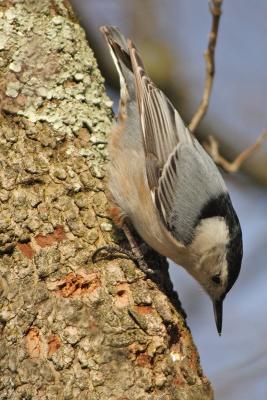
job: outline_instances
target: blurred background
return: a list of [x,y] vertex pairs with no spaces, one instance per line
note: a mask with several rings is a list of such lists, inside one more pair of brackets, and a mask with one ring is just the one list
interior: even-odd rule
[[[216,400],[251,400],[267,400],[267,187],[267,141],[242,167],[239,173],[225,176],[231,195],[243,229],[244,243],[244,260],[240,276],[234,288],[225,301],[224,312],[223,335],[219,338],[216,332],[211,302],[194,281],[182,269],[172,265],[171,270],[172,278],[188,316],[188,322],[199,350],[203,369],[213,384]],[[187,125],[193,115],[202,96],[205,72],[203,53],[206,49],[211,20],[207,0],[71,0],[76,12],[87,33],[90,46],[93,48],[106,81],[109,94],[116,106],[118,99],[118,81],[113,64],[98,28],[104,24],[118,25],[127,36],[132,38],[140,50],[149,74],[156,83],[170,97]],[[219,139],[222,154],[231,161],[242,150],[254,142],[262,130],[267,129],[267,49],[266,45],[267,31],[267,0],[252,1],[248,0],[224,1],[216,52],[216,73],[210,106],[207,115],[197,130],[198,137],[202,140],[210,133]]]

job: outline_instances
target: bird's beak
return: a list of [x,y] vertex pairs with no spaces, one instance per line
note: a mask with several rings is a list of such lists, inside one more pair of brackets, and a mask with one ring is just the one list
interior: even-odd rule
[[215,321],[217,329],[219,336],[221,336],[222,327],[223,311],[223,300],[218,300],[213,302],[214,313]]

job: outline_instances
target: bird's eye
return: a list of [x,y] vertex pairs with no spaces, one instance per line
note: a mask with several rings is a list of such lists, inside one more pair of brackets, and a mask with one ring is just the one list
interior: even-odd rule
[[219,285],[221,282],[220,275],[216,275],[211,278],[214,283]]

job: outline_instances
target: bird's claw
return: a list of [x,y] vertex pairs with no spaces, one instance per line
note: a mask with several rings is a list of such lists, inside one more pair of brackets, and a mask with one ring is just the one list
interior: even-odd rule
[[[143,272],[147,275],[155,275],[155,272],[147,266],[146,262],[144,260],[143,256],[140,254],[133,254],[133,252],[125,249],[117,245],[112,244],[114,245],[107,245],[97,248],[94,252],[92,256],[92,260],[94,264],[96,261],[97,256],[100,252],[105,251],[107,254],[104,258],[116,253],[123,254],[129,259],[135,262],[135,263],[139,268]],[[138,250],[137,252],[134,253],[138,253]]]

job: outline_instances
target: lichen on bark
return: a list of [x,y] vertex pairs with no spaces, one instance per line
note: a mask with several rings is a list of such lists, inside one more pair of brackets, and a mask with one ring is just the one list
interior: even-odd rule
[[[98,246],[115,241],[119,237],[109,217],[106,193],[105,167],[107,156],[105,142],[112,123],[111,103],[105,93],[103,81],[82,30],[66,1],[58,0],[30,1],[3,0],[0,4],[0,80],[1,102],[0,129],[0,327],[0,399],[45,399],[49,400],[72,399],[105,400],[212,399],[212,389],[200,366],[198,355],[181,311],[172,291],[164,260],[157,258],[155,264],[165,269],[162,273],[162,285],[146,278],[130,260],[120,258],[92,263],[91,254]],[[172,295],[173,305],[169,300],[164,291]]]

